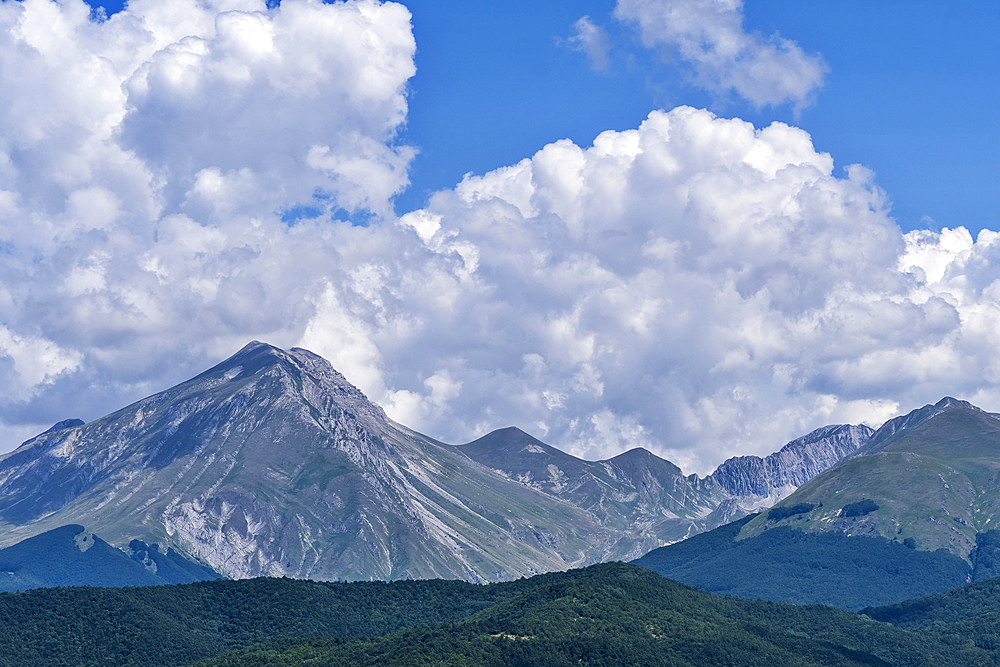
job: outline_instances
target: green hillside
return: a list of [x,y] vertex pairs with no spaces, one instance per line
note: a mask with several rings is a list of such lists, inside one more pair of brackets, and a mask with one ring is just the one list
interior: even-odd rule
[[772,528],[760,535],[745,539],[736,539],[754,517],[746,518],[678,543],[657,549],[633,562],[665,576],[716,594],[799,604],[825,604],[849,610],[899,601],[963,585],[969,576],[969,566],[964,560],[943,550],[932,552],[915,550],[900,544],[877,538],[846,536],[840,533],[812,533],[785,527]]
[[431,623],[444,623],[460,619],[495,603],[518,589],[513,585],[501,590],[454,581],[436,580],[424,581],[335,583],[285,579],[260,578],[236,581],[220,580],[181,585],[132,588],[50,588],[0,595],[0,665],[17,666],[51,664],[96,665],[178,665],[266,641],[341,636],[374,636]]
[[537,584],[510,598],[454,624],[415,629],[369,640],[309,642],[291,646],[259,647],[202,663],[215,666],[316,664],[323,665],[772,665],[964,665],[991,664],[987,654],[970,643],[952,647],[929,635],[916,635],[866,618],[826,607],[803,607],[716,597],[624,564],[608,564],[557,576],[547,575],[530,580]]
[[988,580],[975,582],[959,588],[893,605],[864,609],[861,613],[904,629],[921,633],[933,632],[947,642],[957,645],[972,640],[977,647],[989,652],[996,664],[1000,664],[1000,577]]
[[203,659],[205,665],[291,664],[436,664],[655,665],[659,664],[796,665],[992,665],[990,652],[970,640],[948,641],[928,632],[915,633],[859,615],[821,606],[803,607],[714,596],[631,565],[612,563],[487,586],[451,581],[325,583],[286,579],[221,580],[182,585],[138,588],[59,588],[0,595],[0,664],[147,665],[180,665]]
[[703,535],[652,552],[635,562],[669,577],[718,593],[798,603],[822,603],[849,609],[888,604],[1000,575],[1000,421],[997,417],[951,398],[890,422],[877,448],[864,448],[862,454],[844,460],[812,479],[770,510]]
[[[981,541],[980,535],[1000,527],[1000,419],[976,409],[960,407],[937,414],[902,434],[874,453],[847,459],[807,483],[779,504],[778,508],[807,503],[813,507],[807,512],[777,520],[763,515],[746,525],[739,536],[743,539],[782,526],[813,533],[835,532],[851,536],[877,537],[929,551],[943,548],[975,565],[977,541]],[[875,508],[863,513],[845,511],[865,500]],[[980,576],[993,576],[988,567]]]

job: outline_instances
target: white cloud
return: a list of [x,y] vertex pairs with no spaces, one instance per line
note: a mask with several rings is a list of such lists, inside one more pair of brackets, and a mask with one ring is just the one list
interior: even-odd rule
[[[985,307],[980,292],[964,296],[973,307],[965,308],[940,276],[966,274],[973,258],[951,232],[903,236],[888,214],[886,199],[867,170],[853,166],[838,178],[830,155],[816,152],[807,133],[779,122],[762,129],[690,108],[654,113],[636,130],[602,133],[588,149],[560,140],[513,166],[465,179],[453,190],[436,194],[427,209],[404,216],[401,225],[424,250],[374,258],[380,279],[366,283],[366,299],[378,312],[356,315],[358,323],[379,322],[363,335],[378,351],[379,382],[364,388],[392,406],[393,396],[403,395],[410,424],[446,439],[472,438],[478,430],[512,424],[537,425],[550,441],[588,457],[611,456],[631,446],[647,446],[692,469],[705,472],[727,455],[751,452],[765,454],[810,429],[834,420],[880,422],[896,412],[949,393],[986,396],[991,376],[969,370],[986,350],[969,344],[970,326],[987,333],[994,310],[971,317]],[[442,369],[463,388],[442,401],[425,379]],[[935,257],[935,272],[916,271],[920,257]],[[457,248],[478,259],[470,270]]]
[[594,23],[589,16],[584,15],[573,24],[573,32],[566,41],[570,47],[586,55],[592,69],[596,71],[604,71],[608,69],[609,63],[609,42],[608,37],[604,29]]
[[[27,429],[68,417],[93,418],[192,375],[256,337],[284,346],[300,344],[322,354],[401,422],[448,441],[472,440],[488,429],[517,423],[578,454],[604,458],[633,446],[648,446],[692,471],[705,472],[730,454],[771,452],[790,439],[828,421],[875,421],[949,393],[1000,408],[1000,359],[994,351],[1000,324],[1000,234],[984,232],[974,241],[964,229],[901,234],[871,173],[857,166],[837,174],[831,156],[816,151],[807,132],[777,122],[764,129],[687,107],[653,113],[635,130],[601,133],[589,147],[562,140],[511,166],[475,176],[433,196],[427,208],[393,219],[387,200],[405,184],[411,149],[397,145],[415,49],[407,10],[391,3],[287,0],[273,10],[259,2],[131,1],[126,11],[95,24],[79,0],[0,3],[0,218],[0,365],[9,381],[0,399],[0,433],[22,438]],[[372,216],[369,227],[336,220],[343,210]]]
[[33,399],[0,405],[0,420],[41,423],[62,409],[87,418],[179,378],[256,337],[288,345],[299,340],[327,284],[353,271],[354,246],[365,233],[330,218],[344,212],[380,216],[389,212],[389,198],[405,186],[412,149],[397,145],[396,135],[407,117],[406,85],[413,73],[415,48],[408,11],[402,5],[362,0],[327,5],[317,0],[289,0],[270,10],[263,0],[136,0],[104,22],[91,22],[89,7],[81,0],[0,2],[0,197],[0,320],[13,341],[46,341],[54,352],[45,371],[24,370],[26,357],[4,343],[22,381],[11,384]]
[[798,108],[808,103],[813,92],[821,86],[827,68],[819,54],[808,54],[797,44],[776,34],[769,37],[743,29],[743,0],[617,0],[615,15],[620,20],[637,24],[645,46],[664,49],[664,55],[669,59],[677,56],[694,68],[698,83],[707,89],[720,92],[732,90],[759,107],[790,102]]
[[62,349],[51,341],[39,337],[18,335],[0,324],[0,366],[5,367],[4,376],[6,380],[0,394],[3,400],[17,402],[28,400],[44,386],[54,383],[60,374],[73,372],[81,363],[80,355],[72,351]]

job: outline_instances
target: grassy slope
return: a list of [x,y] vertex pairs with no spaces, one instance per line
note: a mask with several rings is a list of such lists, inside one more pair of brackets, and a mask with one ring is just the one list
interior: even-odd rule
[[[810,512],[774,524],[763,515],[744,527],[740,537],[757,536],[776,525],[792,527],[807,532],[837,532],[853,536],[879,537],[892,541],[913,540],[919,549],[930,551],[943,548],[972,562],[978,534],[1000,527],[1000,420],[988,414],[969,409],[954,409],[940,414],[919,425],[875,454],[846,460],[810,481],[780,503],[778,507],[810,502],[816,507]],[[864,499],[874,500],[879,509],[860,517],[844,517],[841,513],[843,506]]]

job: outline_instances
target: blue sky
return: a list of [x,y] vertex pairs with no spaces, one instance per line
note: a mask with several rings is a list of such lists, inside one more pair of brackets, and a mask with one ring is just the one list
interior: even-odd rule
[[398,421],[444,441],[463,442],[512,423],[575,454],[597,459],[644,446],[691,471],[707,472],[730,454],[766,453],[824,423],[879,422],[949,394],[1000,410],[1000,236],[996,210],[997,3],[649,0],[477,3],[422,0],[407,3],[284,1],[279,12],[266,0],[135,0],[102,22],[79,0],[1,0],[0,5],[0,369],[0,451],[64,418],[93,419],[198,373],[254,339],[317,351]]
[[[716,96],[696,86],[683,62],[666,63],[639,43],[633,28],[613,19],[613,1],[541,2],[509,0],[489,6],[457,0],[408,0],[417,44],[417,74],[411,81],[409,121],[400,138],[420,150],[410,169],[411,186],[396,198],[397,214],[422,207],[430,193],[453,186],[466,172],[480,173],[518,161],[550,142],[565,138],[586,146],[600,131],[634,127],[653,109],[690,105],[765,125],[777,119],[809,131],[818,150],[831,153],[839,166],[858,163],[871,168],[892,202],[893,215],[903,230],[964,226],[974,233],[1000,224],[1000,204],[996,174],[1000,172],[1000,124],[995,121],[1000,102],[1000,41],[1000,4],[991,2],[910,0],[815,2],[776,0],[744,2],[745,28],[768,36],[776,33],[823,57],[830,69],[812,104],[797,112],[788,104],[756,108],[735,95]],[[575,21],[586,14],[610,36],[608,69],[594,72],[584,55],[567,44]],[[123,3],[87,1],[114,14]]]
[[[1000,102],[1000,43],[994,38],[1000,28],[1000,6],[996,3],[911,1],[808,3],[786,0],[745,3],[745,28],[796,40],[807,52],[820,52],[830,69],[814,103],[796,115],[788,104],[757,110],[734,95],[722,100],[692,85],[683,66],[671,68],[638,44],[632,29],[612,19],[612,2],[541,3],[508,1],[485,11],[478,3],[414,0],[405,4],[411,9],[418,48],[407,139],[423,151],[413,164],[411,189],[399,198],[399,210],[420,207],[424,192],[449,187],[469,171],[478,173],[517,161],[549,142],[565,137],[585,145],[602,130],[635,127],[650,110],[687,104],[765,124],[777,119],[801,127],[811,133],[818,150],[830,152],[838,165],[858,163],[871,167],[892,201],[894,214],[902,229],[964,225],[974,233],[999,222],[996,174],[1000,172],[1000,127],[995,118]],[[586,57],[565,45],[574,22],[585,14],[611,32],[609,70],[597,73],[588,67]]]
[[[638,44],[631,29],[612,20],[613,2],[510,2],[490,5],[489,12],[476,3],[429,0],[410,1],[418,44],[417,66],[407,139],[425,151],[414,163],[412,190],[400,197],[401,208],[422,206],[421,192],[448,187],[468,171],[480,172],[510,163],[563,136],[585,145],[602,130],[634,127],[652,109],[688,104],[753,121],[758,127],[777,119],[803,128],[812,135],[817,149],[831,153],[839,166],[858,162],[871,168],[893,202],[894,215],[903,229],[965,225],[975,234],[982,227],[997,228],[1000,161],[1000,125],[995,118],[1000,102],[1000,41],[1000,4],[988,2],[869,1],[807,2],[792,0],[747,1],[745,27],[768,35],[777,32],[811,52],[820,52],[831,69],[813,104],[796,116],[789,104],[757,110],[734,95],[722,100],[690,84],[684,66],[671,68]],[[609,30],[613,38],[609,71],[592,72],[584,55],[559,44],[571,33],[572,23],[585,14]]]

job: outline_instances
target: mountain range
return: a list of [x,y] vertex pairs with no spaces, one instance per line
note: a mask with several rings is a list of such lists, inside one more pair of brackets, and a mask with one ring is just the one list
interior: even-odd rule
[[[189,563],[180,570],[239,578],[265,575],[323,579],[395,579],[445,577],[480,582],[508,579],[608,560],[634,558],[654,548],[715,527],[771,503],[871,440],[871,428],[845,425],[825,427],[796,440],[770,456],[732,458],[707,477],[685,476],[678,467],[640,448],[603,461],[585,461],[547,445],[516,428],[501,429],[465,445],[449,446],[392,421],[322,358],[298,347],[287,351],[254,341],[222,363],[187,381],[87,424],[67,419],[0,458],[0,546],[7,547],[70,525],[122,549],[154,574],[163,568],[151,554]],[[77,537],[59,533],[64,542]]]
[[[969,403],[948,397],[885,423],[860,448],[804,484],[769,510],[675,545],[659,548],[635,561],[662,574],[715,592],[799,603],[824,603],[851,609],[896,602],[1000,575],[1000,418]],[[846,584],[864,580],[864,587]]]

